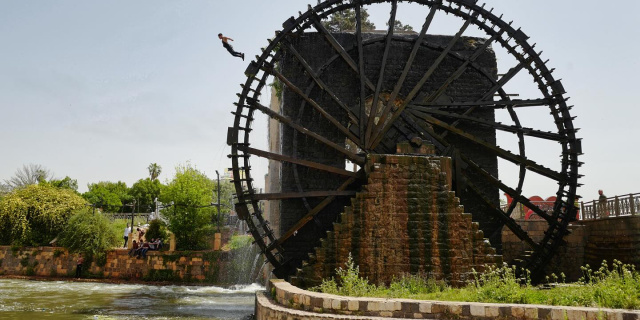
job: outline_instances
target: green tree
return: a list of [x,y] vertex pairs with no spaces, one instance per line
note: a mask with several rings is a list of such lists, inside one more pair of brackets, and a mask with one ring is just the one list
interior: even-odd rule
[[149,226],[145,234],[145,238],[150,240],[153,239],[162,239],[165,244],[168,239],[167,226],[162,220],[158,219],[153,219],[155,220],[150,221]]
[[7,180],[5,180],[5,185],[12,189],[22,188],[27,186],[36,184],[47,181],[51,179],[52,175],[50,171],[41,165],[37,164],[30,164],[26,165],[23,165],[23,167],[16,170],[14,176]]
[[151,180],[156,180],[160,174],[162,170],[161,166],[160,166],[156,163],[151,163],[148,167],[149,175]]
[[132,201],[133,197],[129,194],[129,190],[124,182],[119,181],[117,182],[106,182],[93,183],[88,185],[89,190],[82,195],[90,204],[95,204],[100,208],[109,212],[117,212],[121,211],[124,204]]
[[164,186],[156,179],[147,178],[145,179],[141,179],[134,183],[129,190],[129,194],[132,198],[136,200],[137,206],[142,210],[147,210],[151,211],[155,210],[155,199],[160,197],[161,190]]
[[0,200],[0,243],[5,244],[34,245],[45,245],[57,236],[63,229],[72,213],[85,206],[86,201],[72,190],[56,188],[48,185],[30,185],[23,188],[16,189]]
[[117,235],[123,230],[115,230],[109,219],[100,214],[93,214],[91,209],[86,208],[79,210],[70,218],[68,223],[59,236],[59,243],[63,246],[69,249],[70,252],[78,252],[82,253],[89,259],[95,258],[99,265],[106,260],[106,252],[120,244],[120,239]]
[[197,250],[206,249],[208,246],[207,240],[214,231],[212,220],[214,216],[214,209],[209,205],[213,202],[212,196],[215,189],[215,183],[204,174],[189,164],[176,167],[176,174],[172,181],[162,190],[160,200],[164,203],[169,203],[173,202],[174,206],[163,211],[163,215],[169,220],[169,228],[176,236],[178,250]]
[[58,188],[69,189],[77,192],[78,188],[77,180],[75,179],[71,179],[70,177],[66,176],[65,178],[61,179],[52,179],[46,182],[41,182],[41,184],[48,184],[54,187]]
[[[328,20],[322,22],[323,26],[330,32],[336,33],[341,32],[348,31],[352,31],[356,30],[356,17],[355,10],[351,9],[340,11],[330,15]],[[362,31],[370,31],[375,30],[375,24],[369,21],[369,15],[366,9],[364,7],[361,11],[361,17],[363,22]]]
[[[412,26],[408,25],[404,25],[401,21],[397,20],[395,20],[394,27],[394,31],[397,31],[410,32],[414,31]],[[387,22],[386,24],[388,28],[389,23]]]

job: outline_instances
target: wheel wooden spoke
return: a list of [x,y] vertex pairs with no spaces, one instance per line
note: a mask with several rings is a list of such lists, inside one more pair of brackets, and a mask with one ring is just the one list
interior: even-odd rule
[[345,176],[351,177],[355,177],[357,173],[334,167],[311,161],[289,157],[289,156],[282,155],[244,146],[238,146],[238,150],[255,155],[261,157],[273,160],[282,161],[294,164],[302,165],[307,167],[316,169]]
[[251,200],[280,200],[287,199],[304,198],[317,197],[340,196],[354,196],[356,193],[356,191],[348,190],[327,190],[323,191],[296,192],[272,193],[256,193],[251,196]]
[[[385,124],[385,121],[382,119],[386,114],[381,117],[374,133],[373,143],[371,145],[371,149],[375,148],[380,141],[384,138],[392,123],[396,120],[406,107],[420,91],[424,85],[439,66],[440,64],[458,41],[471,22],[476,19],[476,15],[474,15],[465,21],[465,22],[459,31],[452,38],[447,46],[442,52],[407,96],[401,106],[394,113],[389,123]],[[389,103],[394,103],[391,99]]]
[[[491,88],[486,92],[483,95],[478,101],[484,101],[489,100],[497,91],[503,93],[502,96],[506,96],[502,90],[503,86],[507,83],[525,67],[532,62],[532,58],[530,58],[519,62],[518,65],[512,68]],[[473,112],[478,106],[473,106],[466,110],[463,114],[467,115]],[[458,125],[460,120],[456,120],[452,125],[454,127]],[[444,136],[448,135],[445,131]]]
[[476,61],[479,56],[488,48],[490,44],[496,40],[497,38],[501,37],[505,30],[501,30],[501,31],[493,35],[490,39],[486,40],[484,44],[477,49],[475,51],[469,58],[465,60],[461,66],[459,66],[457,70],[435,91],[425,100],[427,103],[435,101],[444,93],[451,83],[452,83],[462,75],[467,69],[470,64]]
[[356,22],[356,38],[358,53],[358,73],[360,85],[360,100],[359,125],[358,123],[359,131],[359,136],[363,142],[363,147],[366,140],[364,133],[366,125],[365,98],[365,87],[366,77],[364,69],[364,56],[362,38],[362,27],[361,6],[357,4],[355,8]]
[[428,122],[444,129],[451,133],[470,141],[493,153],[499,157],[514,163],[518,165],[522,164],[526,165],[527,169],[557,181],[564,181],[568,178],[564,175],[551,169],[544,167],[525,157],[513,154],[509,151],[482,140],[455,127],[428,115],[423,115],[423,119]]
[[350,121],[354,125],[358,125],[358,120],[356,116],[337,96],[330,87],[325,84],[320,78],[317,73],[313,70],[307,61],[299,53],[289,41],[283,41],[287,50],[295,56],[298,61],[305,69],[307,73],[314,81],[320,89],[324,91],[347,113]]
[[521,61],[514,67],[509,70],[505,75],[501,77],[495,85],[486,92],[483,95],[480,101],[484,101],[488,100],[514,77],[524,68],[532,62],[531,58]]
[[523,204],[532,210],[544,219],[549,223],[556,223],[555,219],[551,216],[545,211],[541,209],[536,205],[530,202],[530,200],[523,196],[520,191],[515,190],[506,185],[496,178],[492,176],[487,172],[481,168],[475,163],[464,156],[462,156],[463,161],[476,173],[480,174],[488,181],[496,186],[502,191],[508,194],[512,197],[514,202],[518,202]]
[[433,102],[412,102],[408,107],[416,106],[432,108],[442,108],[442,107],[463,109],[462,108],[476,107],[483,108],[502,109],[508,107],[512,107],[517,108],[521,107],[544,106],[548,106],[556,103],[554,99],[531,99],[519,100],[499,100],[495,101],[491,100],[485,101],[459,102],[453,102],[444,104]]
[[541,246],[533,240],[522,227],[518,224],[502,210],[492,205],[490,201],[486,198],[482,192],[479,187],[478,187],[468,179],[462,175],[461,179],[462,178],[467,187],[473,191],[477,196],[482,198],[486,203],[487,209],[490,213],[496,217],[506,226],[519,238],[533,249],[538,250]]
[[[423,41],[437,11],[440,5],[441,4],[433,4],[428,15],[427,16],[418,37],[414,43],[412,50],[408,59],[405,64],[403,71],[395,85],[386,106],[381,115],[378,123],[375,127],[376,130],[372,132],[373,136],[377,135],[379,130],[378,126],[385,123],[387,117],[390,112],[399,93],[410,70],[419,48],[422,46]],[[372,150],[376,148],[376,146],[372,146],[374,141],[368,141],[367,146]]]
[[[353,71],[360,75],[359,67],[356,63],[350,56],[346,50],[340,44],[324,27],[320,21],[319,17],[315,14],[311,19],[314,26],[318,32],[322,33],[331,45],[340,55]],[[374,85],[366,77],[364,77],[366,85],[369,89],[374,90]]]
[[388,24],[389,26],[386,37],[384,50],[379,73],[378,79],[375,90],[371,107],[369,118],[367,124],[365,136],[365,145],[367,145],[370,138],[372,129],[375,124],[375,118],[377,114],[377,107],[382,86],[384,78],[384,72],[386,67],[389,51],[391,47],[391,42],[393,38],[394,29],[395,25],[397,8],[397,0],[392,0],[392,7]]
[[346,136],[359,146],[363,147],[359,138],[354,135],[336,119],[332,115],[327,112],[316,102],[312,99],[274,68],[265,68],[265,71],[269,72],[276,77],[281,81],[291,90],[297,94],[301,97],[306,101],[326,119],[328,120],[339,130]]
[[520,126],[507,125],[471,116],[443,111],[435,109],[415,106],[410,106],[408,110],[421,119],[424,114],[442,116],[472,122],[488,127],[507,132],[516,133],[522,133],[528,136],[550,140],[561,142],[567,141],[567,137],[556,133],[542,131],[529,128],[524,128]]
[[[278,244],[281,244],[289,238],[296,232],[306,225],[316,215],[323,209],[328,205],[335,200],[336,196],[329,196],[326,198],[312,209],[301,219],[292,227],[280,237],[277,241]],[[344,182],[336,191],[343,191],[350,185],[356,181],[356,178],[352,177]],[[362,173],[361,169],[358,174]]]
[[282,123],[286,124],[301,133],[312,137],[318,141],[331,148],[344,154],[349,160],[359,165],[363,165],[365,161],[363,158],[350,151],[343,146],[339,145],[316,133],[311,131],[304,127],[297,124],[290,119],[276,112],[252,99],[247,99],[248,104],[249,102],[249,107],[257,109],[264,113],[270,117],[277,120]]

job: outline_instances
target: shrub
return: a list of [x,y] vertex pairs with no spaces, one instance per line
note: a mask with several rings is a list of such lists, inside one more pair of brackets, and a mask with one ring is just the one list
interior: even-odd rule
[[31,185],[24,188],[17,189],[9,194],[0,201],[0,244],[15,244],[29,246],[46,245],[63,230],[68,220],[74,212],[85,205],[85,201],[71,189],[60,189],[49,185]]
[[61,245],[69,249],[71,253],[78,252],[83,253],[88,263],[93,258],[97,258],[97,262],[101,261],[104,256],[106,256],[106,251],[115,247],[120,241],[113,229],[113,226],[107,218],[100,214],[93,214],[91,210],[87,209],[83,209],[72,216],[63,232],[60,234],[59,241]]
[[233,236],[232,236],[229,242],[229,249],[234,250],[243,248],[247,247],[251,245],[253,241],[253,237],[249,235],[235,235]]
[[373,284],[369,284],[368,279],[359,277],[359,266],[356,266],[352,258],[350,253],[345,264],[345,270],[341,267],[337,268],[336,271],[338,278],[338,282],[332,278],[328,280],[323,280],[321,284],[317,287],[312,288],[312,290],[333,294],[348,296],[367,296],[376,291],[377,287]]
[[150,240],[153,239],[162,239],[165,243],[168,238],[167,228],[166,223],[159,219],[153,219],[149,224],[149,226],[145,234],[145,238]]

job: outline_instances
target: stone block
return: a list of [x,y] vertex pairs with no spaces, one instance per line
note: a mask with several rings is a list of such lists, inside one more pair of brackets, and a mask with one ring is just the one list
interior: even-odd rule
[[551,314],[550,315],[552,320],[565,320],[567,316],[567,314],[565,310],[561,308],[555,307],[551,310]]
[[493,306],[485,306],[485,316],[490,317],[495,317],[493,318],[500,316],[500,307],[491,305]]
[[470,312],[471,316],[478,317],[485,317],[486,315],[486,313],[485,306],[481,304],[475,304],[475,303],[470,305]]

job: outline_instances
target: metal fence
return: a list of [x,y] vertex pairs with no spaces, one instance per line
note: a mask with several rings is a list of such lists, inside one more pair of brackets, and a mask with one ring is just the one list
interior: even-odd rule
[[640,213],[640,193],[611,197],[602,202],[595,200],[588,202],[581,202],[581,220],[593,220],[611,217],[630,216]]

